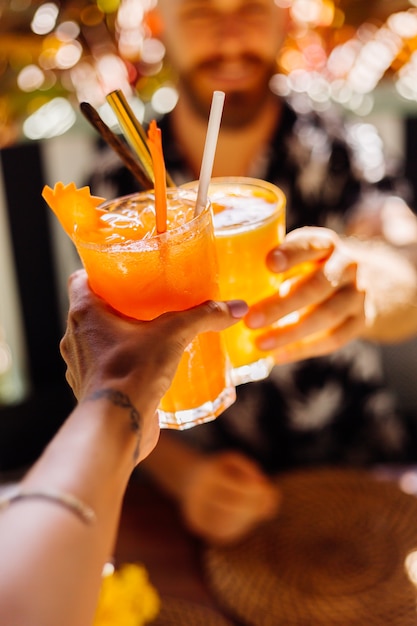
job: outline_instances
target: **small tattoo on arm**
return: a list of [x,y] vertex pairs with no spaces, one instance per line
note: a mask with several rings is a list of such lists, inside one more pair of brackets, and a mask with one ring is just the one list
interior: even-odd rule
[[134,461],[137,460],[139,453],[140,429],[140,414],[131,402],[127,395],[119,391],[111,389],[103,389],[95,392],[88,397],[87,400],[94,400],[103,398],[107,398],[109,400],[116,406],[128,409],[129,411],[130,425],[131,429],[137,436],[137,444],[134,453]]

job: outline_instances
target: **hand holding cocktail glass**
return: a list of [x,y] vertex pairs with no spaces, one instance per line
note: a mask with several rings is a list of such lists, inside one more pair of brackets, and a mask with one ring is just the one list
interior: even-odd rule
[[[217,264],[211,215],[208,205],[198,216],[194,217],[196,195],[176,188],[168,188],[166,197],[168,230],[159,234],[155,227],[155,193],[151,190],[98,205],[102,199],[91,198],[88,189],[77,190],[74,185],[65,186],[58,183],[53,191],[47,187],[43,192],[45,200],[56,212],[76,246],[94,292],[116,309],[127,316],[142,320],[152,319],[167,311],[184,310],[208,300],[219,298]],[[213,419],[235,400],[235,390],[229,379],[228,364],[220,335],[216,333],[203,333],[194,340],[184,354],[170,389],[163,399],[160,408],[160,426],[181,428]],[[76,213],[76,222],[71,228],[70,215]]]
[[258,332],[257,343],[261,349],[273,352],[274,363],[281,364],[330,354],[366,332],[367,315],[372,319],[373,310],[372,297],[365,300],[365,292],[361,284],[361,277],[358,273],[358,260],[363,252],[361,241],[357,242],[359,258],[355,258],[355,241],[346,242],[331,230],[323,227],[303,227],[291,231],[277,248],[270,251],[266,258],[266,262],[271,271],[282,278],[280,287],[271,297],[253,304],[244,322]]
[[[150,320],[167,311],[184,310],[208,300],[219,300],[218,271],[211,211],[207,199],[200,199],[197,212],[197,194],[173,187],[166,187],[166,177],[159,130],[154,121],[149,128],[149,144],[154,166],[155,189],[103,203],[104,198],[91,198],[88,188],[76,189],[74,184],[66,186],[59,182],[53,190],[46,186],[42,194],[60,220],[63,227],[73,240],[87,273],[92,290],[122,314],[141,320]],[[184,428],[215,418],[235,400],[235,389],[230,379],[228,360],[220,333],[204,333],[196,337],[185,352],[171,387],[162,400],[159,412],[161,427]]]

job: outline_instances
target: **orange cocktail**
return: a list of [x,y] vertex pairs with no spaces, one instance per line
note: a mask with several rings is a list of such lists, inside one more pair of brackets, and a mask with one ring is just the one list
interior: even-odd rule
[[[210,299],[219,297],[218,270],[211,213],[209,206],[198,216],[194,218],[195,194],[171,187],[167,190],[168,218],[166,233],[157,234],[155,228],[155,200],[153,191],[126,196],[98,206],[96,210],[99,217],[93,229],[80,227],[74,230],[72,237],[89,278],[92,289],[115,309],[128,316],[143,320],[150,320],[167,311],[183,310]],[[222,339],[219,333],[205,333],[198,336],[187,348],[170,389],[163,399],[160,408],[160,423],[162,427],[184,428],[213,419],[235,400],[235,392],[230,377]]]
[[[285,235],[285,196],[279,188],[263,180],[241,177],[212,178],[208,192],[214,215],[214,223],[217,253],[220,271],[220,294],[223,299],[242,298],[250,305],[277,292],[282,280],[281,276],[268,271],[265,260],[268,252],[282,241]],[[224,332],[227,350],[232,364],[232,378],[235,385],[265,378],[270,372],[274,362],[272,356],[256,347],[254,338],[266,330],[251,330],[242,321]],[[196,183],[189,183],[184,188],[192,188]]]

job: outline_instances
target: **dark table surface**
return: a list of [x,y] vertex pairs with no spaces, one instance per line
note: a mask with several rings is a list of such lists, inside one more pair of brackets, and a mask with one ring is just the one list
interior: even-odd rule
[[205,584],[200,558],[202,547],[199,541],[187,531],[183,524],[175,503],[142,477],[134,475],[129,484],[125,497],[115,553],[116,564],[138,562],[143,564],[149,572],[150,580],[160,594],[192,601],[214,609],[215,605]]

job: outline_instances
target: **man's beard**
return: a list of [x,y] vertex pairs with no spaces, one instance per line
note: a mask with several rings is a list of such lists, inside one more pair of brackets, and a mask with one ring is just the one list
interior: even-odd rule
[[[263,105],[271,96],[269,85],[270,80],[276,69],[276,65],[269,66],[256,59],[257,65],[263,69],[256,86],[251,89],[239,89],[227,91],[222,116],[222,128],[242,128],[252,123],[259,115]],[[206,121],[209,115],[212,96],[200,87],[199,75],[200,71],[204,72],[206,68],[210,68],[217,61],[211,61],[201,65],[190,72],[181,76],[180,85],[194,111]]]

